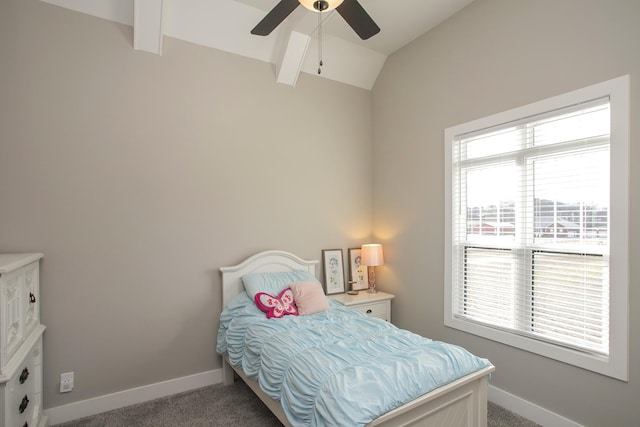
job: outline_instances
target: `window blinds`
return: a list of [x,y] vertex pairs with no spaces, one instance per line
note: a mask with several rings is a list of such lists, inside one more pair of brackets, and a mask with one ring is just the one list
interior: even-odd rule
[[454,279],[453,300],[454,316],[493,327],[592,353],[609,354],[609,189],[610,111],[609,98],[602,98],[456,137],[453,144],[452,275]]

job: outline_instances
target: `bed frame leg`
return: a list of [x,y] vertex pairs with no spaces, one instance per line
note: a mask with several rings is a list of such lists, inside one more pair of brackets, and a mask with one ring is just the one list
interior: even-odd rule
[[223,380],[223,384],[225,385],[229,385],[233,384],[234,380],[234,371],[230,365],[225,357],[223,357],[223,363],[222,367],[223,373],[222,372]]
[[479,427],[486,427],[488,422],[488,416],[487,412],[488,408],[488,376],[483,376],[478,383],[479,387],[477,389],[478,398],[476,400],[478,406],[477,418]]

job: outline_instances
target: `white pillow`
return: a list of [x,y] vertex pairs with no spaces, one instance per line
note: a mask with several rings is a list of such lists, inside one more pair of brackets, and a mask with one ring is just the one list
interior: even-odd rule
[[281,272],[272,272],[252,273],[242,276],[242,280],[245,290],[251,299],[254,300],[256,293],[263,292],[273,295],[277,295],[289,286],[292,282],[309,281],[317,280],[313,274],[306,270],[292,270]]

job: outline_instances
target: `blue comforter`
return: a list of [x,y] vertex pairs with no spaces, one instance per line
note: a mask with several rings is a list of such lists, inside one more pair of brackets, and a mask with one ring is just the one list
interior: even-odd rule
[[217,343],[217,353],[227,354],[232,365],[243,370],[248,377],[258,381],[262,390],[271,397],[280,402],[292,426],[362,426],[391,410],[430,391],[491,364],[488,360],[476,357],[461,347],[431,340],[398,328],[382,320],[368,317],[331,300],[331,310],[306,316],[286,316],[280,319],[268,319],[244,292],[232,299],[221,315]]

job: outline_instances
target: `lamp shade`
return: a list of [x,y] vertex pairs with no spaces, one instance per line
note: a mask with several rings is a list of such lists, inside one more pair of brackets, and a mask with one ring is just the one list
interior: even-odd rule
[[361,246],[361,264],[367,266],[378,266],[384,264],[384,259],[382,245],[380,244],[366,244]]
[[[322,10],[322,12],[327,12],[332,10],[339,6],[343,1],[344,0],[326,0],[327,5],[328,4],[327,8]],[[306,8],[310,10],[315,12],[319,12],[319,10],[313,7],[315,2],[316,4],[316,0],[298,0],[300,4],[301,4]]]

